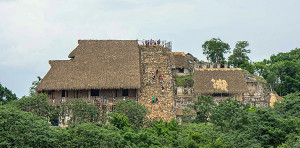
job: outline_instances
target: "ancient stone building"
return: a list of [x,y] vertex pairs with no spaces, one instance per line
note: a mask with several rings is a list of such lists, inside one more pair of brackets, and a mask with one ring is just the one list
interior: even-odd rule
[[49,61],[51,68],[44,77],[39,85],[37,86],[36,91],[40,93],[41,92],[47,93],[50,100],[54,103],[60,103],[62,98],[66,101],[75,98],[83,98],[91,102],[104,101],[98,99],[103,98],[111,102],[115,99],[120,100],[124,98],[129,99],[134,99],[138,97],[138,92],[141,88],[141,84],[139,48],[137,42],[134,40],[123,41],[107,40],[79,40],[78,45],[69,55],[70,60],[59,60]]
[[[149,109],[149,118],[161,118],[165,120],[169,120],[175,116],[174,111],[174,83],[172,73],[170,51],[171,53],[170,43],[149,46],[139,45],[137,40],[79,40],[78,45],[69,55],[70,60],[61,60],[49,61],[51,68],[36,88],[37,93],[48,93],[48,101],[54,104],[59,104],[65,102],[70,102],[71,99],[82,98],[89,102],[104,105],[113,106],[115,101],[126,99],[130,99],[143,104]],[[158,102],[152,102],[152,97],[158,98]]]
[[274,102],[278,100],[283,99],[271,90],[268,83],[264,79],[260,77],[249,73],[248,71],[244,70],[243,69],[244,77],[245,77],[248,89],[248,92],[244,93],[244,102],[248,103],[252,106],[257,106],[262,107],[273,106]]
[[197,100],[197,96],[205,95],[206,96],[211,96],[216,104],[217,104],[229,98],[241,101],[242,102],[250,104],[252,106],[257,106],[261,107],[272,106],[278,100],[283,99],[270,89],[266,81],[262,78],[258,76],[249,73],[248,71],[237,68],[228,68],[227,64],[213,63],[202,62],[200,61],[197,65],[198,68],[194,69],[193,77],[194,83],[193,87],[176,86],[175,97],[175,102],[176,118],[180,121],[183,114],[183,109],[187,108],[187,105]]
[[[195,100],[198,95],[208,95],[213,97],[216,103],[223,101],[228,97],[258,106],[267,106],[271,105],[281,97],[271,92],[269,88],[257,77],[236,68],[227,68],[227,64],[212,64],[204,62],[200,62],[190,54],[186,54],[182,52],[172,52],[170,42],[165,42],[162,44],[149,44],[141,43],[136,40],[79,40],[78,45],[69,55],[70,60],[49,60],[51,67],[36,89],[37,93],[48,93],[48,101],[54,104],[58,104],[78,98],[82,98],[91,103],[109,106],[112,110],[116,100],[131,99],[146,106],[149,111],[148,117],[168,120],[182,115],[182,110]],[[176,86],[175,77],[186,77],[193,81],[192,85],[188,87]],[[155,101],[151,100],[155,97]]]
[[194,75],[194,92],[196,96],[206,95],[207,96],[211,96],[213,97],[215,102],[218,103],[225,100],[229,97],[240,101],[243,101],[243,94],[249,91],[247,87],[246,82],[241,69],[235,68],[205,68],[203,69],[196,69]]
[[183,52],[172,52],[171,55],[172,65],[173,71],[177,76],[181,76],[188,75],[191,73],[191,69],[193,69],[193,67],[191,68],[189,67],[189,63],[185,53]]

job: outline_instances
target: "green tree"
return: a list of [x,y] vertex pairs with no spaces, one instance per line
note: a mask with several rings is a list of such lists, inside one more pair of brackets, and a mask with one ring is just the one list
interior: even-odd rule
[[40,76],[37,76],[37,78],[38,80],[32,82],[32,84],[30,88],[30,92],[29,90],[30,93],[30,97],[31,96],[35,95],[35,90],[36,88],[40,83],[42,79]]
[[256,110],[249,113],[248,118],[249,116],[249,123],[246,127],[245,130],[249,133],[250,133],[252,138],[257,139],[261,143],[263,147],[276,147],[280,145],[285,142],[288,138],[287,136],[290,134],[299,134],[300,119],[295,117],[293,117],[283,118],[278,112],[271,108],[256,108]]
[[59,135],[55,131],[50,129],[50,125],[44,117],[38,116],[31,113],[20,111],[15,107],[4,105],[0,107],[0,147],[59,147]]
[[11,101],[16,100],[18,99],[15,93],[12,93],[12,91],[8,89],[8,88],[1,85],[1,82],[0,84],[0,105],[3,104],[5,104]]
[[236,67],[243,68],[241,67],[244,63],[249,61],[249,57],[246,55],[251,52],[249,48],[248,50],[247,48],[249,45],[248,41],[238,41],[235,46],[234,51],[233,49],[233,54],[228,57],[228,61],[229,65],[234,66],[232,67]]
[[129,126],[128,122],[128,118],[124,115],[121,115],[117,113],[116,112],[110,120],[110,123],[120,129],[122,129],[127,126]]
[[210,123],[205,124],[201,123],[196,124],[194,123],[187,123],[189,124],[184,124],[180,126],[180,137],[177,139],[183,141],[182,144],[185,147],[196,147],[194,148],[203,147],[212,148],[216,147],[221,148],[230,147],[226,144],[229,143],[223,138],[224,136],[224,134],[216,129],[214,125]]
[[21,110],[26,112],[30,112],[39,116],[42,116],[47,118],[51,123],[54,122],[58,122],[59,116],[64,116],[64,111],[63,113],[64,106],[54,106],[49,104],[46,99],[47,99],[47,94],[41,94],[43,93],[32,96],[24,96],[20,99],[11,103],[11,105],[16,107]]
[[258,62],[254,63],[255,71],[258,74],[267,80],[267,81],[274,90],[281,96],[282,96],[299,91],[300,91],[300,48],[298,48],[286,53],[280,53],[276,55],[272,55],[269,60],[265,60],[261,62]]
[[230,47],[228,43],[224,43],[220,38],[213,38],[210,40],[205,42],[202,46],[203,50],[203,54],[206,55],[207,59],[208,60],[214,63],[217,62],[221,63],[221,62],[225,61],[225,59],[224,54],[229,53],[230,53]]
[[151,123],[151,128],[153,131],[154,132],[158,134],[158,136],[163,135],[168,135],[172,134],[169,132],[174,131],[178,131],[178,124],[179,124],[177,120],[173,118],[172,119],[170,122],[164,121],[162,119],[158,120],[153,120]]
[[264,78],[266,78],[270,71],[268,64],[269,65],[270,65],[270,61],[265,59],[263,61],[259,62],[254,62],[254,65],[255,73],[260,76]]
[[31,97],[29,96],[24,96],[20,99],[12,103],[12,105],[17,107],[19,109],[23,111],[30,112],[39,116],[48,117],[50,116],[52,108],[46,100],[47,99],[47,95],[45,94],[39,94]]
[[191,104],[188,105],[188,107],[192,109],[196,112],[196,116],[193,122],[198,123],[207,123],[212,110],[217,105],[214,102],[212,97],[208,96],[198,96],[198,97],[197,101],[195,101]]
[[248,122],[248,118],[247,117],[248,113],[248,109],[251,107],[247,104],[243,104],[242,102],[236,100],[232,100],[229,98],[227,98],[227,100],[223,102],[222,102],[217,106],[215,108],[212,112],[211,117],[210,115],[211,122],[217,125],[222,127],[225,131],[229,129],[243,129],[244,127]]
[[284,142],[286,143],[284,143],[277,148],[296,148],[300,147],[300,133],[299,135],[293,134],[289,134],[287,137],[289,138]]
[[129,100],[125,100],[127,101],[120,101],[116,102],[116,106],[115,107],[114,113],[119,113],[117,114],[125,115],[128,119],[128,123],[134,126],[134,128],[139,129],[143,127],[146,120],[147,120],[146,113],[147,115],[147,110],[145,106],[135,102],[136,101]]
[[244,69],[251,73],[252,74],[254,74],[255,70],[255,67],[253,63],[251,62],[246,61],[245,63],[244,61],[244,63],[240,65],[240,68]]
[[283,99],[279,101],[275,102],[274,107],[274,108],[278,113],[287,118],[287,117],[292,116],[296,117],[300,119],[300,92],[295,92],[297,93],[292,93],[283,97],[285,99]]
[[114,127],[115,126],[105,127],[101,127],[94,123],[81,123],[74,127],[70,128],[65,131],[66,135],[65,139],[61,142],[67,141],[66,145],[64,146],[63,144],[63,147],[127,147],[125,146],[129,147],[131,146],[124,142],[124,138],[122,136],[118,131],[118,128]]
[[81,99],[73,99],[70,104],[67,105],[67,110],[65,113],[70,116],[69,124],[75,125],[75,126],[81,123],[91,122],[92,123],[98,123],[102,119],[100,115],[102,114],[96,105],[87,103],[85,100]]

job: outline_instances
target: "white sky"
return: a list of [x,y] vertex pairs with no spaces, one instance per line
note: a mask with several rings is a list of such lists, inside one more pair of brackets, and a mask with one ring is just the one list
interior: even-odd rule
[[260,61],[280,52],[287,52],[297,47],[300,47],[300,25],[299,0],[178,0],[85,0],[0,0],[0,83],[13,91],[20,97],[24,95],[28,95],[31,82],[35,80],[37,76],[44,76],[50,68],[47,60],[67,59],[68,54],[76,47],[78,39],[159,39],[168,40],[173,42],[173,51],[182,51],[191,53],[201,60],[207,60],[202,54],[201,46],[205,41],[214,37],[218,37],[225,42],[229,43],[233,50],[235,42],[244,40],[249,41],[252,53],[248,55],[252,61]]

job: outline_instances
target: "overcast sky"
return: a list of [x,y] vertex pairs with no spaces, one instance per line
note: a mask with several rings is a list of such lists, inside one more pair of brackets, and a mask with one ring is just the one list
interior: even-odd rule
[[160,39],[172,41],[173,45],[173,51],[182,51],[191,53],[201,60],[206,60],[202,53],[201,45],[206,41],[214,37],[218,37],[225,42],[229,43],[233,50],[236,41],[249,41],[251,52],[249,56],[252,61],[260,61],[280,52],[287,52],[297,47],[300,47],[300,16],[299,8],[300,4],[300,0],[162,0],[48,0],[0,0],[0,83],[15,92],[18,97],[29,94],[29,88],[38,75],[43,77],[50,68],[47,60],[67,59],[68,54],[76,47],[78,39]]

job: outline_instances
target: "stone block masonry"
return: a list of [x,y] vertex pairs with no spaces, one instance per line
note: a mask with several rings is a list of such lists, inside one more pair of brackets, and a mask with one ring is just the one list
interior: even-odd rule
[[[141,67],[142,83],[141,89],[139,95],[139,103],[143,104],[147,107],[149,112],[148,117],[153,119],[154,118],[161,119],[169,121],[173,118],[176,118],[175,113],[174,84],[174,80],[172,76],[171,62],[170,55],[170,49],[159,46],[153,46],[147,47],[143,46],[139,46],[141,54]],[[158,98],[158,102],[154,101],[154,104],[152,100],[153,97]],[[161,83],[160,75],[164,81]],[[153,75],[156,77],[153,79]],[[162,91],[162,87],[165,89]]]

